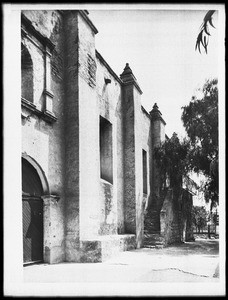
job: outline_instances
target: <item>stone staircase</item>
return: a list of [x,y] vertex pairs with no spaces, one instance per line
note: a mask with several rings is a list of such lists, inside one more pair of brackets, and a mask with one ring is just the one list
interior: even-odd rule
[[163,248],[165,244],[165,242],[164,237],[161,236],[160,231],[160,212],[154,207],[152,207],[145,217],[144,228],[144,248]]
[[157,209],[152,207],[147,213],[145,217],[144,224],[145,232],[147,233],[151,232],[151,233],[155,232],[159,232],[160,230],[160,213]]
[[165,246],[165,242],[164,237],[161,236],[160,232],[155,232],[153,233],[144,233],[144,248],[163,248]]

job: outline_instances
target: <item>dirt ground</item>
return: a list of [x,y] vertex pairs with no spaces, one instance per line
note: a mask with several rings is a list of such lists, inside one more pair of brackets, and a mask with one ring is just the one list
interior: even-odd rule
[[[143,248],[122,252],[110,259],[102,263],[87,263],[83,264],[75,263],[64,263],[51,265],[45,264],[39,264],[23,268],[23,282],[22,290],[31,296],[44,295],[69,295],[69,288],[72,288],[71,295],[86,295],[96,293],[101,296],[108,295],[128,295],[129,293],[133,296],[137,294],[144,295],[177,295],[181,294],[186,295],[219,295],[224,293],[224,281],[223,277],[224,270],[220,268],[220,275],[219,272],[219,239],[196,238],[195,242],[187,242],[159,249],[153,248]],[[127,291],[120,290],[120,287],[124,287]],[[47,286],[47,290],[42,289]],[[166,284],[170,289],[166,288]]]
[[202,237],[196,237],[198,236],[195,237],[196,241],[194,242],[187,242],[175,245],[172,245],[162,249],[158,249],[155,251],[168,255],[185,255],[192,254],[213,255],[218,255],[219,253],[219,244],[218,239],[210,239]]

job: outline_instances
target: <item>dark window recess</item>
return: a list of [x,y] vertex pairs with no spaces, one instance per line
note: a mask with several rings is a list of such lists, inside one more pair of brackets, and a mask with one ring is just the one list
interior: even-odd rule
[[111,183],[113,183],[113,157],[112,132],[112,125],[109,121],[102,117],[100,117],[100,174],[101,178]]
[[147,153],[143,148],[142,153],[142,161],[143,159],[142,164],[143,162],[142,166],[143,164],[143,193],[146,194],[148,193],[147,188]]
[[87,60],[88,64],[88,82],[91,87],[95,87],[96,85],[96,70],[97,68],[95,60],[88,54]]
[[21,47],[21,88],[22,98],[23,98],[31,102],[33,102],[33,65],[31,57],[27,48],[22,44]]

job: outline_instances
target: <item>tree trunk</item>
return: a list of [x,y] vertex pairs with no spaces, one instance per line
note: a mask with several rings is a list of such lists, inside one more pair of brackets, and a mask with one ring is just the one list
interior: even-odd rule
[[210,225],[208,225],[208,238],[210,239],[211,238],[210,233]]

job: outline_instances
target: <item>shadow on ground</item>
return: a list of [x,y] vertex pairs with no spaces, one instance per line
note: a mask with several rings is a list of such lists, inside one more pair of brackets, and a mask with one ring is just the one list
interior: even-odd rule
[[[147,252],[152,254],[151,255],[155,254],[176,255],[190,255],[194,254],[205,255],[218,255],[219,253],[219,241],[217,240],[203,239],[196,239],[195,241],[191,242],[186,242],[174,245],[171,245],[167,247],[160,249],[151,249]],[[148,249],[144,248],[144,252]]]
[[109,260],[102,263],[88,263],[84,264],[70,263],[64,263],[52,265],[36,265],[24,268],[24,282],[46,282],[44,283],[71,282],[98,282],[109,283],[140,282],[207,282],[214,283],[219,282],[219,266],[218,262],[219,242],[218,240],[203,239],[171,246],[160,249],[143,248],[122,252]]

